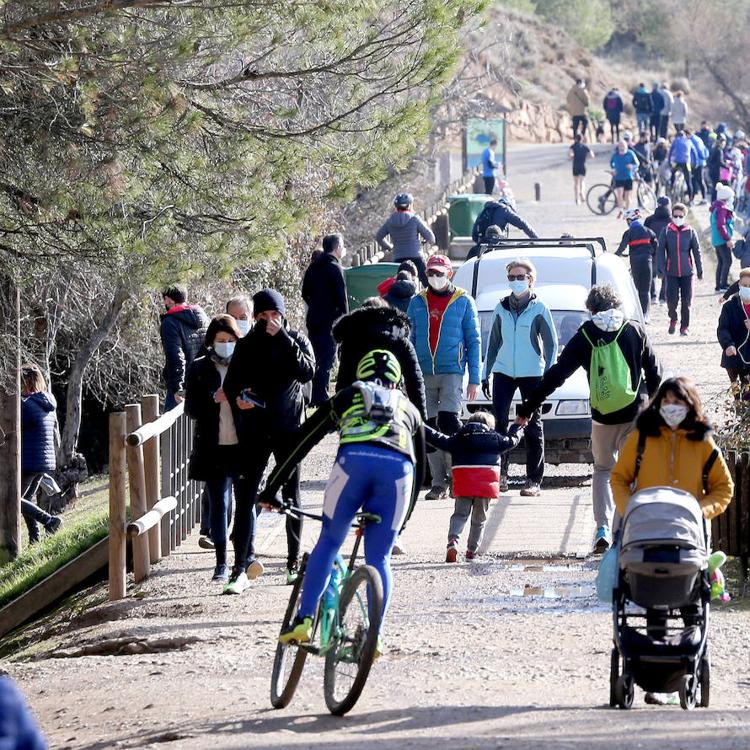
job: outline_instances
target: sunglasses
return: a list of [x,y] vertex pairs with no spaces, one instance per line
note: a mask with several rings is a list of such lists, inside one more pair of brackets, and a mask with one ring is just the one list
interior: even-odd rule
[[528,274],[508,274],[507,279],[508,277],[508,281],[517,281],[515,280],[521,281],[526,280],[528,276]]

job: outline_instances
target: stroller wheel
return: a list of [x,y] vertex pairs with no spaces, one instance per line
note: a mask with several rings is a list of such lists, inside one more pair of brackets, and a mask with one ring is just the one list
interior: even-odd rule
[[709,707],[710,693],[710,662],[708,657],[704,656],[701,661],[700,682],[700,707]]
[[685,674],[681,679],[679,685],[680,706],[685,710],[692,710],[696,704],[696,682],[694,676],[691,674]]
[[617,649],[613,647],[611,654],[610,683],[610,691],[609,704],[612,708],[618,705],[617,692],[617,683],[619,675],[619,653]]
[[632,676],[628,675],[622,675],[616,679],[615,694],[617,704],[624,710],[628,710],[632,707],[634,696],[634,682]]

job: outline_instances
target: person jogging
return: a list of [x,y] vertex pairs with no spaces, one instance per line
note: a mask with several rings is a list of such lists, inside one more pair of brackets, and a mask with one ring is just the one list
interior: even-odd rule
[[669,335],[675,333],[677,322],[677,304],[681,301],[680,324],[680,336],[687,336],[690,319],[690,311],[693,295],[693,277],[696,272],[699,280],[703,278],[703,271],[699,240],[696,231],[686,224],[687,207],[683,204],[677,203],[672,207],[672,220],[660,234],[657,246],[657,266],[660,276],[665,278],[667,286],[667,302],[670,321],[668,331]]
[[366,563],[378,570],[383,586],[383,614],[381,626],[385,619],[392,591],[391,550],[412,502],[413,489],[420,486],[419,476],[423,467],[424,439],[419,412],[399,389],[402,376],[400,365],[394,355],[384,350],[374,350],[363,357],[357,368],[357,382],[336,394],[306,422],[298,433],[296,447],[280,459],[259,499],[267,507],[279,507],[276,494],[304,457],[332,429],[337,428],[340,436],[339,449],[325,492],[321,533],[309,557],[297,616],[279,636],[279,641],[305,643],[311,640],[313,617],[330,575],[335,557],[350,530],[352,521],[359,510],[380,516],[380,523],[368,525],[364,532]]
[[594,544],[594,552],[604,552],[610,546],[614,512],[614,502],[610,485],[610,474],[626,437],[633,428],[633,424],[645,397],[655,394],[661,381],[661,368],[653,348],[642,327],[637,322],[625,320],[621,300],[611,285],[599,285],[591,288],[585,304],[593,319],[584,323],[563,349],[559,359],[545,374],[534,391],[527,395],[518,409],[516,423],[523,426],[554,390],[558,388],[580,367],[585,369],[589,380],[592,415],[591,438],[594,467],[592,483],[593,510],[597,529]]
[[577,134],[573,143],[569,150],[568,157],[572,162],[572,168],[574,192],[574,197],[576,205],[584,202],[586,167],[587,160],[594,157],[594,153],[588,145],[583,143],[583,135]]
[[656,236],[653,231],[644,226],[641,220],[641,212],[639,208],[634,208],[626,211],[625,216],[628,226],[622,237],[619,247],[615,254],[622,257],[626,249],[628,250],[632,275],[638,294],[645,320],[649,323],[650,300],[653,264],[653,260],[656,250]]

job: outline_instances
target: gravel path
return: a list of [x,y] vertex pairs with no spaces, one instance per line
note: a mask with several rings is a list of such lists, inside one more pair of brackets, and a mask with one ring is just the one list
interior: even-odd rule
[[[258,546],[268,570],[243,597],[224,597],[209,581],[213,562],[191,539],[123,602],[106,603],[104,587],[91,589],[5,644],[5,666],[18,681],[55,748],[169,747],[182,748],[292,748],[427,749],[444,742],[451,748],[585,748],[743,748],[750,746],[750,703],[746,639],[750,615],[741,601],[716,609],[712,624],[713,662],[712,708],[688,713],[677,707],[645,707],[638,692],[632,712],[611,711],[607,707],[611,614],[593,595],[596,562],[575,555],[591,536],[590,499],[587,487],[548,490],[541,499],[522,499],[515,493],[493,506],[485,554],[474,563],[442,564],[450,504],[421,502],[405,536],[407,555],[394,560],[396,587],[386,630],[387,653],[375,666],[358,706],[344,720],[328,716],[323,702],[321,659],[309,659],[297,696],[288,710],[271,710],[268,695],[274,641],[290,589],[281,584],[284,540],[278,518],[266,514],[261,520]],[[564,148],[537,146],[510,148],[511,178],[523,209],[537,226],[580,234],[604,233],[611,245],[624,228],[622,221],[594,218],[585,207],[573,207]],[[724,386],[713,336],[717,308],[706,281],[698,289],[695,320],[688,341],[666,336],[666,312],[657,310],[650,330],[668,369],[698,378],[704,395],[714,402]],[[304,468],[306,503],[318,508],[335,447],[330,439],[313,453]],[[529,204],[537,179],[543,184],[542,204]],[[317,534],[316,524],[307,523],[305,535],[308,548]]]

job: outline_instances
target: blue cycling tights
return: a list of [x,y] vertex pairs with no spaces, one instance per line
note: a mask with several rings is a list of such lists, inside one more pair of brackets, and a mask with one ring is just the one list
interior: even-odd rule
[[352,521],[359,510],[379,515],[383,521],[367,526],[364,533],[365,561],[379,572],[384,588],[383,621],[387,610],[392,587],[392,578],[390,564],[391,551],[409,506],[412,490],[414,466],[408,457],[398,452],[370,444],[344,446],[340,448],[325,491],[322,531],[308,561],[299,610],[299,616],[312,617],[328,582],[336,555],[351,529]]

